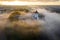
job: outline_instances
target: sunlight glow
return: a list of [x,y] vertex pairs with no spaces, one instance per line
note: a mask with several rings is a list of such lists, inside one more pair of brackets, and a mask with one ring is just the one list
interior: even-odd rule
[[7,1],[2,1],[4,2],[0,2],[0,4],[5,5],[39,5],[40,2],[28,2],[16,1],[9,2]]
[[16,1],[10,1],[12,2],[6,1],[0,1],[0,5],[19,5],[17,6],[21,5],[19,6],[24,5],[60,5],[60,1],[58,2],[30,2],[24,1],[20,1],[14,0]]

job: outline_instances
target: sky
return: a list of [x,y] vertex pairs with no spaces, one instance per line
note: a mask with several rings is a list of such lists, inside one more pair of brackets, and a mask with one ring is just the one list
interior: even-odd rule
[[[60,1],[58,0],[17,0],[20,1],[41,1],[45,2],[50,1]],[[14,0],[0,0],[1,1],[16,1]]]
[[0,0],[0,5],[60,5],[60,0]]

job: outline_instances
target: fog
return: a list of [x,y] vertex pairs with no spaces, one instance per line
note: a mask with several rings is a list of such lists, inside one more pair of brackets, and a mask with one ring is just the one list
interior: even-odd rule
[[[23,26],[23,25],[19,24],[19,22],[21,23],[22,22],[22,23],[27,23],[25,25],[27,25],[30,26],[29,28],[32,28],[31,26],[34,26],[34,25],[37,26],[38,25],[39,28],[39,31],[40,31],[40,28],[43,33],[42,34],[41,38],[38,39],[38,40],[60,40],[60,33],[59,30],[60,30],[60,14],[59,14],[60,12],[59,11],[60,9],[59,8],[57,8],[56,9],[53,7],[53,8],[49,7],[47,9],[46,8],[35,8],[34,10],[37,10],[39,12],[39,14],[42,14],[44,16],[42,19],[38,19],[36,20],[36,19],[34,19],[32,16],[33,15],[33,12],[30,12],[24,15],[24,16],[23,15],[19,17],[22,17],[22,20],[20,18],[19,21],[17,22],[18,25]],[[9,27],[9,24],[11,23],[8,18],[10,16],[10,13],[3,13],[3,14],[0,14],[0,27],[1,27],[1,29],[4,29],[5,27]],[[26,29],[23,30],[24,31],[24,30],[27,31]],[[23,20],[23,17],[25,20]],[[5,37],[2,37],[2,38],[5,38]],[[45,38],[47,36],[47,38]],[[27,29],[30,30],[30,29]],[[2,35],[5,36],[5,35]],[[1,39],[4,40],[4,39]],[[34,39],[31,39],[34,40]],[[47,10],[47,9],[49,9]],[[20,21],[22,21],[20,22]],[[47,35],[45,36],[45,35]],[[32,10],[33,11],[33,10]],[[57,12],[56,12],[57,11]],[[33,19],[33,20],[32,19]],[[11,25],[10,25],[11,26]],[[24,27],[23,28],[24,28]],[[33,27],[34,28],[34,27]],[[36,27],[37,28],[37,27]],[[21,29],[21,28],[20,28]],[[4,34],[4,33],[3,34]],[[1,34],[0,34],[1,35]]]

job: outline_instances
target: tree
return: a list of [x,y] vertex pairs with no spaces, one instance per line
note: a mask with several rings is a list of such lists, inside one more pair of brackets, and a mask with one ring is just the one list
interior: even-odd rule
[[17,11],[14,12],[10,14],[12,15],[9,16],[9,20],[12,21],[18,21],[19,19],[20,13]]

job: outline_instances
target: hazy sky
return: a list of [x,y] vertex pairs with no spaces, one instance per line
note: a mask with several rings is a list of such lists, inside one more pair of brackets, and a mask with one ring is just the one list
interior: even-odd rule
[[[60,1],[58,0],[17,0],[20,1],[41,1],[45,2],[50,1]],[[0,0],[1,1],[16,1],[14,0]]]
[[[1,0],[0,1],[0,6],[1,4],[4,5],[60,5],[60,0]],[[4,1],[9,1],[7,2]],[[1,1],[2,1],[3,1],[2,3]],[[14,3],[14,1],[15,1],[15,2]],[[17,1],[19,2],[16,2]],[[21,3],[21,1],[22,1],[22,2]],[[34,2],[35,2],[35,3],[34,4]]]

